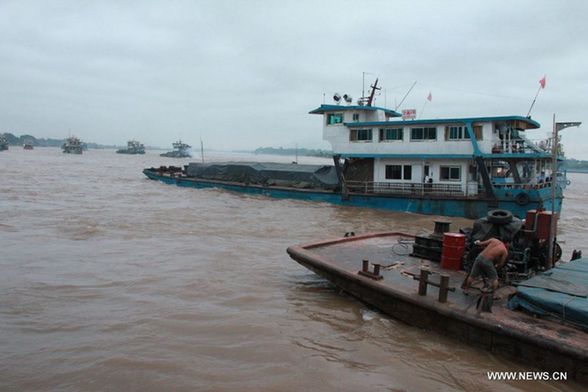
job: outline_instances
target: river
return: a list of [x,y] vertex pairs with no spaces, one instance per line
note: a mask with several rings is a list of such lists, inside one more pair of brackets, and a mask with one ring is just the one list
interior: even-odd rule
[[[285,252],[289,245],[342,235],[346,232],[397,230],[413,233],[432,229],[432,217],[292,200],[279,200],[212,189],[200,190],[167,185],[146,179],[141,172],[144,167],[185,163],[189,161],[162,158],[153,150],[142,156],[119,155],[110,150],[90,150],[80,156],[63,154],[56,148],[37,148],[31,152],[14,147],[0,155],[0,391],[315,391],[512,390],[580,390],[575,383],[497,382],[487,380],[486,371],[534,370],[433,333],[414,328],[386,316],[339,292],[330,284],[291,260]],[[588,174],[571,174],[558,236],[568,258],[572,249],[586,247]],[[207,160],[262,160],[288,162],[293,158],[210,152]],[[469,220],[451,218],[453,230],[470,224]],[[329,162],[318,158],[301,158],[300,163]]]

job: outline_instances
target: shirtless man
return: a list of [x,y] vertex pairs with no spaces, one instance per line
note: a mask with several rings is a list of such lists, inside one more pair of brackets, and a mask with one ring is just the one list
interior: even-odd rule
[[491,238],[485,241],[476,241],[474,244],[484,248],[475,260],[469,275],[463,285],[463,289],[467,292],[473,281],[480,276],[482,276],[490,280],[492,289],[495,290],[498,288],[498,280],[497,269],[503,266],[507,260],[508,252],[507,245],[498,239]]

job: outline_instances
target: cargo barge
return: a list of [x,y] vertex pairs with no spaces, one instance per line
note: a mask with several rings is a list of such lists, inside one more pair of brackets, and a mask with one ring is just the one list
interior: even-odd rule
[[[549,268],[545,264],[545,240],[551,220],[550,213],[533,211],[524,225],[515,219],[509,224],[488,222],[488,218],[477,222],[472,231],[466,234],[437,231],[427,237],[394,232],[353,235],[289,247],[287,252],[298,263],[330,281],[335,286],[391,316],[409,324],[455,338],[463,343],[482,348],[542,371],[566,372],[568,378],[588,384],[588,259],[578,259]],[[501,237],[512,242],[508,263],[499,272],[501,286],[495,293],[478,284],[477,289],[467,295],[459,288],[467,275],[463,269],[476,253],[470,241],[490,237]],[[439,222],[438,226],[448,226],[446,222]]]
[[[525,137],[525,131],[538,129],[541,125],[529,117],[513,115],[506,116],[434,119],[398,118],[403,115],[391,109],[375,106],[376,81],[368,97],[362,97],[355,106],[350,97],[335,95],[333,104],[323,104],[309,113],[322,115],[322,138],[331,144],[333,153],[333,165],[329,166],[337,179],[337,186],[327,192],[321,188],[306,187],[303,193],[297,187],[266,184],[226,179],[222,177],[201,177],[186,170],[173,178],[168,177],[165,170],[146,169],[144,172],[149,178],[183,186],[206,187],[211,186],[245,192],[324,201],[339,204],[435,215],[454,216],[476,219],[485,216],[490,209],[505,209],[522,218],[528,209],[545,209],[560,212],[563,200],[563,190],[568,181],[554,181],[554,156],[561,160],[563,153],[560,148],[555,149],[547,143],[536,144]],[[161,156],[186,156],[175,152]],[[291,167],[293,173],[299,170]]]

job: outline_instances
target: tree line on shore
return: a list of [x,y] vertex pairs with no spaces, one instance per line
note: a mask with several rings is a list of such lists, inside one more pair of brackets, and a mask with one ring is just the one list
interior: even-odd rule
[[254,150],[255,155],[256,154],[285,155],[293,155],[305,156],[324,157],[329,158],[333,156],[332,151],[317,149],[295,148],[285,148],[281,147],[277,148],[273,147],[261,147]]
[[565,167],[568,171],[575,172],[588,172],[588,161],[582,160],[571,159],[567,159],[565,162]]

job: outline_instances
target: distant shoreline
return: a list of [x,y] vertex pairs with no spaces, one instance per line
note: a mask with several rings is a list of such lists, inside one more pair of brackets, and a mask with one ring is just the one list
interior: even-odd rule
[[588,174],[588,169],[569,169],[568,168],[567,173],[575,173]]
[[281,147],[277,148],[273,147],[260,147],[252,151],[246,151],[255,155],[262,154],[272,155],[301,156],[306,156],[328,158],[332,157],[333,154],[332,151],[318,149],[296,148],[285,148]]

